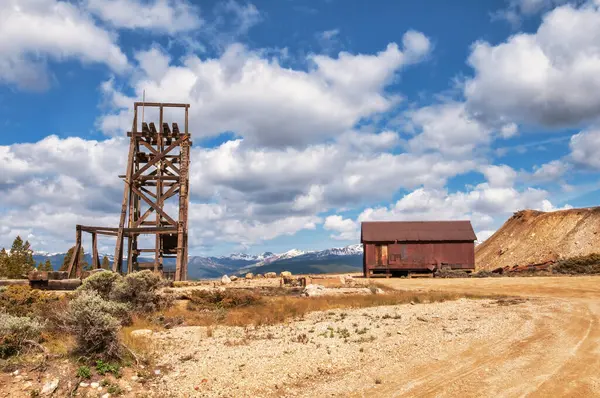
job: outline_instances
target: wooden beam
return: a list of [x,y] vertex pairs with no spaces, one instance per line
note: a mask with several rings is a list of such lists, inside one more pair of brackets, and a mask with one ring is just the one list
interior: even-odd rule
[[174,107],[189,108],[190,104],[176,103],[167,103],[147,102],[134,102],[134,106],[136,107],[140,106],[155,107]]
[[100,267],[100,263],[98,255],[97,240],[97,235],[96,233],[92,233],[92,268],[95,269],[99,269]]
[[156,194],[152,192],[146,188],[142,186],[140,186],[140,190],[145,193],[154,198],[154,199],[158,199],[157,198]]
[[[161,105],[159,113],[159,127],[157,144],[159,147],[159,149],[162,153],[164,150],[163,133],[163,111],[164,109]],[[153,266],[154,272],[157,272],[159,267],[159,259],[161,251],[160,245],[162,240],[158,233],[155,237],[155,248],[154,261]],[[158,180],[156,186],[156,197],[160,207],[162,207],[163,201],[162,196],[163,188],[162,181]],[[156,226],[159,227],[161,223],[161,217],[157,212],[156,217]],[[162,167],[158,168],[157,169],[160,177],[162,173]],[[168,162],[168,160],[163,157],[164,162]]]
[[132,179],[133,180],[137,179],[140,175],[159,161],[172,150],[182,144],[182,142],[189,138],[185,136],[180,138],[168,147],[162,152],[156,156],[152,158],[149,162],[135,173],[133,174]]
[[[113,266],[113,272],[121,272],[123,249],[123,230],[125,223],[127,209],[127,205],[129,197],[132,171],[133,165],[133,160],[135,145],[133,137],[130,142],[126,175],[125,179],[125,183],[120,219],[119,228],[117,236]],[[133,125],[132,130],[135,134],[137,131],[137,107],[134,111]]]
[[[176,227],[134,227],[132,228],[123,228],[124,234],[134,233],[138,234],[171,233],[176,233]],[[108,232],[117,232],[120,228],[99,227],[81,226],[81,231],[88,232],[93,231],[99,234],[104,234]]]
[[136,181],[144,182],[147,181],[179,181],[181,176],[141,176],[136,178]]
[[177,223],[167,214],[160,208],[160,206],[155,203],[154,203],[148,198],[139,190],[134,186],[132,185],[131,187],[132,191],[138,195],[143,200],[163,217],[172,225],[176,225]]
[[79,225],[76,228],[76,243],[75,248],[67,271],[70,279],[74,275],[80,276],[78,269],[80,265],[79,262],[79,253],[81,249],[82,242],[81,241],[81,233],[82,231]]

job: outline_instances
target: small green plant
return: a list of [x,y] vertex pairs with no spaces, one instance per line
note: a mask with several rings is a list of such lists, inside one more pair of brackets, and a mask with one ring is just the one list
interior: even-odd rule
[[345,328],[343,329],[339,329],[338,327],[337,332],[338,333],[340,338],[345,338],[345,339],[349,337],[350,336],[350,332]]
[[111,373],[116,377],[120,377],[120,370],[118,365],[114,365],[103,361],[101,360],[97,360],[96,363],[96,370],[100,375],[104,375],[107,373]]
[[91,377],[91,371],[89,367],[87,366],[80,366],[77,371],[77,376],[82,379],[90,379]]
[[124,391],[123,390],[118,384],[109,384],[107,388],[107,392],[112,396],[117,396],[123,394]]

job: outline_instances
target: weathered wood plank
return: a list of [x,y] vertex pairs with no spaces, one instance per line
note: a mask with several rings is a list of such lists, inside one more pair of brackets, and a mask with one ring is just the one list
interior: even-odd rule
[[152,207],[164,218],[172,225],[176,225],[176,222],[167,214],[155,203],[153,202],[148,198],[139,190],[134,186],[132,184],[131,188],[134,193],[135,193],[142,199],[150,206]]
[[151,159],[146,165],[141,168],[135,173],[133,174],[132,179],[135,179],[142,175],[146,170],[155,164],[171,151],[178,146],[182,144],[183,141],[188,140],[185,136],[177,140],[162,152]]

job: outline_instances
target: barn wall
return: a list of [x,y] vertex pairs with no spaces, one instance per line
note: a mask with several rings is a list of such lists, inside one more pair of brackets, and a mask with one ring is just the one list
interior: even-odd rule
[[[386,268],[405,270],[412,269],[416,270],[421,269],[431,269],[439,265],[446,264],[454,269],[474,269],[474,242],[415,242],[413,243],[394,243],[388,244],[388,260]],[[375,244],[365,244],[365,263],[368,268],[376,268]]]

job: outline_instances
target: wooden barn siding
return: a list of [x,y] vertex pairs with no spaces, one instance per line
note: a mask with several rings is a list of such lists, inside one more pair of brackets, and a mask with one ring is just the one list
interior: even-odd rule
[[[388,244],[388,266],[385,268],[396,269],[414,269],[427,268],[432,265],[446,263],[456,269],[474,269],[474,244],[471,242],[416,242],[414,243],[400,243],[396,244],[392,243]],[[365,244],[365,260],[367,268],[375,268],[377,261],[375,254],[375,244]]]

